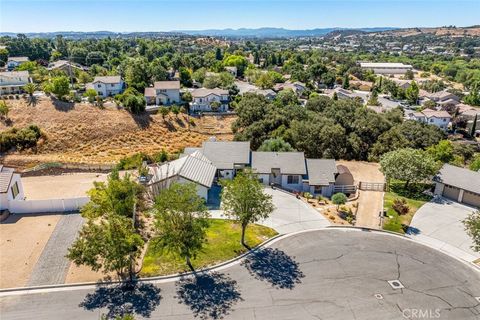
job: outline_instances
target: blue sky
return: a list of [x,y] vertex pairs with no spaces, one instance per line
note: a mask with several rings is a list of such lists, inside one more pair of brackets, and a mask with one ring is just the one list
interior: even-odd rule
[[327,0],[204,0],[134,0],[128,1],[106,0],[57,0],[53,1],[35,0],[0,0],[0,32],[88,31],[106,30],[123,32],[128,31],[162,31],[219,28],[235,28],[282,27],[292,29],[299,29],[333,27],[386,27],[440,26],[447,25],[468,26],[480,23],[480,0],[381,0]]

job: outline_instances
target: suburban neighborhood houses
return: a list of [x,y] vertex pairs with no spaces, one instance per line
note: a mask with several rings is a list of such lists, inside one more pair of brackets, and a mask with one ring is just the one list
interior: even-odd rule
[[[477,3],[426,2],[350,1],[296,3],[289,1],[222,2],[203,0],[191,5],[176,1],[92,1],[83,10],[73,1],[25,1],[20,5],[9,0],[2,2],[0,41],[0,320],[104,319],[109,320],[164,319],[329,319],[334,320],[445,319],[478,320],[480,315],[480,27],[476,22]],[[249,28],[251,22],[274,27]]]

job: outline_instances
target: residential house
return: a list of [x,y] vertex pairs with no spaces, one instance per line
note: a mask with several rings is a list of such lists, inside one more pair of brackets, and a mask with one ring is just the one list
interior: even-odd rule
[[306,159],[307,166],[308,172],[308,191],[313,195],[321,195],[327,197],[332,196],[334,192],[335,178],[337,173],[337,169],[336,164],[334,159]]
[[145,93],[144,93],[147,105],[168,105],[178,103],[181,101],[180,96],[180,81],[156,81],[152,87],[145,88]]
[[27,84],[31,82],[30,76],[28,71],[8,71],[6,72],[0,72],[0,95],[7,94],[15,94],[23,92],[23,87]]
[[23,57],[9,57],[6,65],[8,70],[10,71],[14,69],[24,63],[29,61],[29,57],[25,57],[21,56]]
[[169,188],[172,183],[194,183],[196,186],[197,194],[206,200],[208,200],[208,190],[212,187],[216,172],[216,168],[207,158],[198,151],[182,157],[176,160],[162,164],[149,166],[149,175],[147,185],[152,195],[156,196],[163,190]]
[[255,94],[264,96],[267,100],[274,100],[277,94],[276,92],[270,89],[257,89],[248,91],[249,93],[253,93]]
[[233,66],[227,66],[226,65],[225,70],[231,74],[236,78],[238,73],[238,71],[237,67]]
[[416,121],[423,122],[429,124],[434,125],[444,130],[447,130],[449,124],[452,118],[448,112],[444,111],[438,111],[430,109],[426,109],[420,112],[414,112],[410,114],[409,118]]
[[278,83],[274,86],[273,90],[277,92],[289,89],[293,91],[299,96],[301,96],[306,89],[306,85],[303,83],[298,81],[294,82],[287,81],[284,83]]
[[347,167],[342,165],[336,165],[335,159],[306,159],[308,176],[308,180],[303,181],[309,185],[304,185],[304,189],[314,195],[321,195],[327,197],[331,197],[333,194],[338,192],[349,193],[355,192],[356,188],[354,181],[353,176]]
[[252,152],[251,166],[253,171],[258,174],[259,181],[266,185],[277,185],[284,189],[294,191],[303,191],[303,178],[307,173],[304,154],[303,152]]
[[360,65],[361,68],[371,70],[376,74],[404,74],[409,70],[413,70],[413,67],[411,65],[407,65],[402,63],[379,63],[365,62],[361,62]]
[[434,194],[465,204],[480,208],[480,172],[476,172],[471,170],[454,166],[445,163],[444,165],[433,179],[435,186]]
[[60,70],[64,71],[67,75],[70,75],[75,69],[83,71],[87,70],[87,68],[82,66],[79,64],[71,62],[67,60],[60,60],[53,62],[48,65],[48,70]]
[[[219,112],[228,112],[229,96],[229,91],[217,88],[213,89],[199,88],[201,89],[195,89],[191,91],[192,96],[193,100],[190,104],[190,111],[195,112],[208,112],[212,111]],[[215,107],[215,104],[218,104],[218,108]]]
[[242,170],[250,164],[250,141],[207,141],[199,148],[185,148],[184,154],[192,154],[196,152],[201,152],[217,169],[216,177],[220,179],[232,179],[236,174],[238,170]]
[[93,89],[98,92],[98,95],[102,97],[114,96],[123,92],[125,86],[124,82],[120,76],[96,76],[93,82],[87,84],[85,89]]
[[0,210],[4,210],[9,209],[9,205],[11,201],[16,200],[24,200],[25,198],[23,187],[20,174],[15,172],[13,168],[6,167],[0,164]]

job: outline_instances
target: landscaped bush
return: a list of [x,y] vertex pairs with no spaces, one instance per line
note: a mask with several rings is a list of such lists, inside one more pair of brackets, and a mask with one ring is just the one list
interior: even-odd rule
[[399,215],[404,215],[408,213],[410,209],[408,205],[406,200],[401,198],[395,198],[392,207]]
[[13,148],[20,150],[35,147],[37,143],[41,136],[41,132],[38,126],[34,125],[30,125],[29,127],[20,129],[14,128],[0,133],[0,152],[4,152],[8,151]]

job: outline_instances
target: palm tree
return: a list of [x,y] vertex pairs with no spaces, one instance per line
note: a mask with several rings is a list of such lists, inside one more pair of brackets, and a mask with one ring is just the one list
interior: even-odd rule
[[33,95],[37,88],[36,84],[32,83],[27,83],[23,88],[25,92],[29,94],[29,104],[33,104],[34,102],[34,95]]

